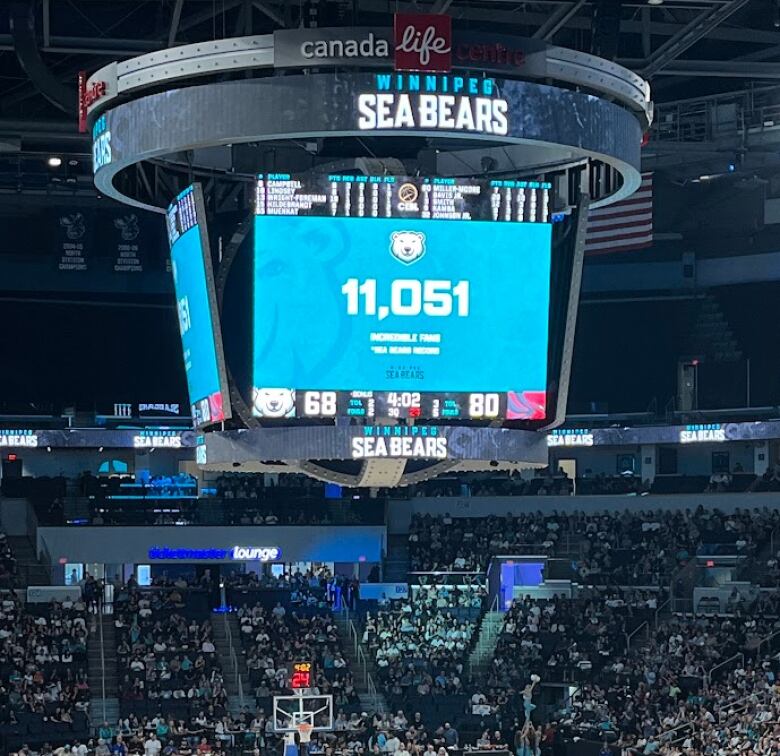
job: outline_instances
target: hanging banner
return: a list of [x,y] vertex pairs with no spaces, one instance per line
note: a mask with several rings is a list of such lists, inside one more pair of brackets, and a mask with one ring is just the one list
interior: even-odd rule
[[113,271],[119,273],[143,273],[143,266],[141,255],[141,250],[144,239],[144,227],[137,211],[130,211],[115,215],[112,219],[112,225],[110,232],[112,240]]
[[54,218],[55,226],[54,230],[55,248],[58,269],[63,272],[87,271],[89,266],[89,258],[91,254],[91,243],[93,235],[92,220],[82,209],[71,212],[61,210]]

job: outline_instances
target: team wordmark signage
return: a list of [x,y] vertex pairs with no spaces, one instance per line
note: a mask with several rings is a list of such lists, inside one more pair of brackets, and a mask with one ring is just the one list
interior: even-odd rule
[[441,429],[436,426],[364,426],[362,436],[357,436],[352,439],[351,448],[353,459],[377,458],[414,458],[447,459],[447,438],[440,434]]
[[500,96],[495,80],[489,78],[427,74],[388,74],[375,74],[375,91],[360,93],[357,98],[357,126],[362,131],[407,130],[448,130],[505,136],[509,130],[509,103]]

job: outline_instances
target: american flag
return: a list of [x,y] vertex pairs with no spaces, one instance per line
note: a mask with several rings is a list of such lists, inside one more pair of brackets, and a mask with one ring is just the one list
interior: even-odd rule
[[652,244],[653,234],[653,183],[652,172],[642,174],[642,181],[637,191],[625,200],[607,206],[594,209],[589,212],[586,239],[585,253],[589,255],[596,255],[627,251],[648,247]]

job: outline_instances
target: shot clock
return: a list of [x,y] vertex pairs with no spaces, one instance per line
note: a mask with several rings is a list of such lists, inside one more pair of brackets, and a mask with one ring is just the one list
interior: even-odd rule
[[445,178],[330,176],[299,179],[283,173],[258,177],[255,215],[253,412],[263,418],[303,418],[544,419],[547,378],[551,251],[549,185],[511,180],[468,181]]
[[314,668],[312,662],[306,661],[292,662],[290,673],[290,687],[294,690],[306,690],[314,687]]

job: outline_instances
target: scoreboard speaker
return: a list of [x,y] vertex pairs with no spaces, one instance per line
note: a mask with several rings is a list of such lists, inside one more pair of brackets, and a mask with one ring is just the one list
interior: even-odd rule
[[2,476],[3,480],[18,479],[22,478],[22,459],[12,455],[11,457],[2,459]]

